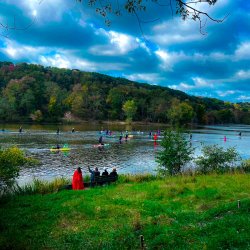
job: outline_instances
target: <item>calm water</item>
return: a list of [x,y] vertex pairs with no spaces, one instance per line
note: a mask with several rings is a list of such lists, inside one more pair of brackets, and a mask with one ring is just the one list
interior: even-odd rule
[[[40,165],[30,168],[22,168],[18,182],[21,184],[29,182],[34,178],[49,180],[59,176],[71,177],[75,168],[80,166],[83,170],[84,174],[89,174],[86,167],[97,167],[102,171],[104,167],[110,170],[114,167],[117,167],[119,173],[129,173],[133,174],[140,173],[153,173],[157,166],[155,160],[156,152],[162,149],[158,142],[155,146],[153,141],[148,135],[150,130],[164,129],[164,127],[142,126],[130,126],[114,125],[107,127],[107,125],[86,124],[75,126],[75,133],[71,132],[72,126],[59,126],[60,130],[59,136],[55,133],[58,126],[54,125],[24,125],[22,134],[18,132],[19,125],[2,125],[6,132],[0,132],[0,146],[3,148],[16,145],[27,153],[40,161]],[[208,145],[217,144],[226,148],[231,146],[235,146],[240,154],[245,159],[250,157],[250,151],[249,147],[250,137],[250,126],[244,125],[234,125],[230,126],[205,126],[190,130],[192,134],[192,143],[195,148],[195,156],[200,154],[201,145]],[[104,137],[104,142],[110,145],[101,150],[92,146],[98,143],[99,131],[108,128],[115,132],[116,137],[108,138]],[[118,139],[120,131],[130,130],[134,137],[127,142],[119,144]],[[49,149],[57,144],[63,145],[65,142],[72,150],[66,153],[60,152],[52,153]],[[242,131],[242,137],[238,136],[239,131]],[[225,135],[227,140],[223,141]]]

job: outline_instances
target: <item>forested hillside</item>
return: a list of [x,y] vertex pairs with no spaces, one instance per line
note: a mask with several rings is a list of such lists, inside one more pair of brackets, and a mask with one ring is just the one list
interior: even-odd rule
[[0,122],[13,122],[17,121],[30,122],[57,122],[62,120],[67,121],[94,120],[128,120],[154,122],[160,122],[176,124],[197,123],[203,124],[226,123],[245,123],[250,124],[250,103],[245,103],[233,104],[215,99],[190,96],[180,91],[173,90],[169,88],[139,83],[120,78],[116,78],[101,74],[96,73],[84,72],[77,70],[62,69],[37,65],[22,63],[15,65],[9,62],[0,62],[0,86],[1,90],[0,99]]

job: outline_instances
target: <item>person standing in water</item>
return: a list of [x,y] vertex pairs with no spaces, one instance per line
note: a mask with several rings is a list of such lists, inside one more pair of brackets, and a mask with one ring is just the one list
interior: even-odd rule
[[192,133],[190,133],[190,140],[192,140]]
[[155,133],[153,138],[155,142],[157,141],[158,137],[156,133]]
[[22,133],[22,126],[20,126],[19,131],[19,133]]
[[56,133],[58,136],[59,132],[59,128],[58,127]]
[[127,143],[128,137],[128,131],[126,131],[125,136],[125,140]]
[[119,137],[119,142],[121,145],[122,141],[122,137],[123,139],[122,131]]
[[104,145],[103,141],[103,137],[102,134],[99,138],[98,142],[100,143],[98,144]]
[[76,132],[75,131],[74,127],[73,129],[72,127],[72,133]]
[[224,142],[228,141],[227,140],[226,136],[224,136]]

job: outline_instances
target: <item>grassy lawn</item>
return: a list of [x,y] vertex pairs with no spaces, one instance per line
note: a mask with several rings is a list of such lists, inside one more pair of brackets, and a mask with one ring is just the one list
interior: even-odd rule
[[[0,208],[0,249],[140,249],[140,235],[144,236],[146,249],[250,249],[250,174],[224,174],[226,175],[190,176],[182,176],[156,180],[140,181],[127,180],[117,184],[80,191],[62,191],[43,195],[39,194],[15,196],[7,201],[1,199]],[[240,200],[240,208],[238,208],[238,200]]]

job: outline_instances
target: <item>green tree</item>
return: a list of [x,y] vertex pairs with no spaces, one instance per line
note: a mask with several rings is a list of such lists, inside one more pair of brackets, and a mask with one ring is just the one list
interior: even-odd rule
[[46,93],[48,105],[47,107],[48,111],[47,117],[48,116],[50,120],[56,121],[63,116],[65,109],[66,111],[66,105],[65,107],[64,101],[66,98],[67,94],[66,90],[60,88],[60,87],[57,83],[53,82],[46,82],[45,85],[46,89]]
[[196,162],[198,169],[198,171],[204,174],[210,173],[213,172],[219,173],[228,172],[232,167],[236,167],[237,161],[241,160],[239,154],[234,147],[231,147],[224,150],[223,147],[221,147],[217,145],[211,145],[207,146],[202,147],[202,155],[197,158]]
[[125,100],[126,100],[125,98],[128,93],[126,89],[122,86],[118,87],[111,88],[108,94],[106,101],[109,106],[109,117],[112,119],[123,119],[123,115],[121,111],[122,111],[122,106]]
[[19,167],[25,164],[30,163],[28,164],[34,163],[34,160],[25,156],[23,152],[19,148],[15,147],[10,147],[12,148],[3,149],[5,150],[0,149],[0,189],[3,191],[7,189],[12,187],[16,178],[19,176],[19,172],[20,168]]
[[130,100],[126,101],[123,105],[123,108],[122,108],[125,113],[127,123],[128,122],[132,122],[133,118],[136,113],[137,108],[136,104],[134,100]]
[[185,138],[184,134],[179,131],[166,130],[164,133],[164,137],[161,143],[162,148],[163,146],[163,151],[160,151],[157,156],[156,160],[159,164],[158,169],[157,169],[160,174],[165,175],[175,175],[181,172],[184,165],[188,163],[192,158],[192,155],[194,150],[191,145],[189,141]]
[[198,104],[195,109],[196,111],[196,115],[197,121],[199,124],[203,124],[206,123],[206,110],[205,105],[201,104]]
[[186,102],[180,102],[178,99],[174,98],[172,102],[171,108],[168,110],[167,115],[168,118],[171,124],[180,125],[184,125],[191,122],[194,117],[195,113],[192,106]]

